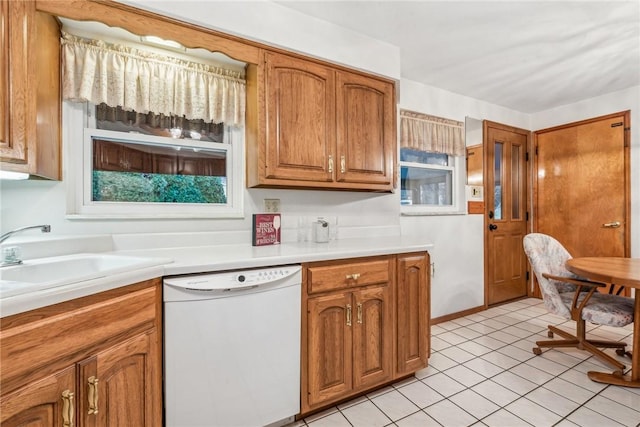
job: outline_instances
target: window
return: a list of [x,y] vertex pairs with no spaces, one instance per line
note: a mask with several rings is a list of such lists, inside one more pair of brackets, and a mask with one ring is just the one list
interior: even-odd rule
[[71,218],[166,218],[239,217],[243,216],[242,203],[243,175],[242,152],[242,130],[225,129],[223,141],[214,143],[194,138],[177,138],[94,128],[95,115],[87,112],[96,108],[65,102],[64,107],[65,120],[73,125],[66,129],[65,141],[69,141],[68,158],[69,184],[75,187],[69,191],[68,211]]
[[457,164],[460,163],[460,159],[446,154],[421,152],[404,148],[400,151],[401,197],[402,212],[406,214],[433,213],[451,213],[459,210],[459,176]]
[[172,50],[149,46],[141,37],[96,23],[91,24],[92,32],[76,21],[63,19],[62,55],[63,59],[63,140],[67,151],[65,156],[68,190],[67,212],[69,218],[195,218],[242,217],[244,180],[243,160],[243,138],[246,95],[245,64],[203,49],[188,49],[179,46]]
[[464,144],[461,123],[424,114],[401,110],[401,148],[400,153],[401,213],[407,215],[464,213]]

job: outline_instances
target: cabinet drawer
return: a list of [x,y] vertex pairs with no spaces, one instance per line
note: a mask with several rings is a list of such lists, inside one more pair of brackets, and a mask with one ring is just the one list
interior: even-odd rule
[[353,262],[330,265],[320,265],[314,266],[313,264],[308,267],[308,294],[327,291],[388,282],[390,277],[390,262],[388,258],[376,260],[359,262]]

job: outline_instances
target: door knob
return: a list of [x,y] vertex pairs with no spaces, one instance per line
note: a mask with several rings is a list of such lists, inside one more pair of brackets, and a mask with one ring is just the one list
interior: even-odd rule
[[622,224],[618,221],[613,221],[615,222],[605,223],[601,226],[604,228],[619,228],[621,225]]
[[489,226],[489,230],[492,231],[496,230],[499,227],[495,224],[490,224]]

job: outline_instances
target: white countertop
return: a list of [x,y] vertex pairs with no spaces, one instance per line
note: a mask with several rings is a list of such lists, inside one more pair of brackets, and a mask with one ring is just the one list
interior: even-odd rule
[[190,247],[180,247],[156,249],[146,249],[131,251],[119,251],[115,253],[158,258],[171,258],[173,262],[164,266],[164,276],[261,267],[349,258],[424,251],[429,250],[433,245],[420,238],[409,236],[396,236],[394,237],[378,237],[336,240],[326,243],[296,242],[277,245],[254,247],[248,244]]
[[251,268],[371,256],[426,251],[433,247],[431,243],[413,236],[386,236],[335,240],[327,243],[297,242],[268,246],[254,247],[249,244],[220,245],[189,247],[174,247],[150,249],[122,250],[108,253],[162,259],[164,264],[121,273],[105,277],[12,296],[0,299],[0,317],[7,316],[85,296],[146,280],[166,276]]

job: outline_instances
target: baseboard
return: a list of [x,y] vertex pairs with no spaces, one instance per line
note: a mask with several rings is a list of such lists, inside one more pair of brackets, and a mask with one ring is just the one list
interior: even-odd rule
[[447,315],[431,319],[430,324],[433,325],[441,323],[463,317],[469,315],[477,313],[485,310],[486,308],[484,305],[476,307]]

